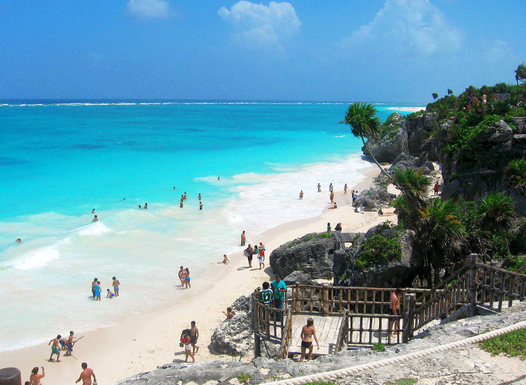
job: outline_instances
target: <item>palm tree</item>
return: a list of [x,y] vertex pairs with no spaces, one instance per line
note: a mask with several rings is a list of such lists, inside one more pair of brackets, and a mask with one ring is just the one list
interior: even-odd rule
[[454,201],[437,198],[430,202],[429,206],[419,211],[420,217],[416,225],[415,247],[414,254],[419,257],[421,268],[421,273],[425,276],[427,283],[430,287],[439,282],[441,270],[448,267],[456,262],[458,257],[462,255],[462,251],[465,237],[465,232],[464,227],[458,216],[458,207]]
[[433,94],[432,92],[432,96],[434,100],[435,101],[438,97],[438,95],[435,91]]
[[448,89],[447,91],[448,95],[452,95],[453,94],[453,90],[452,89]]
[[479,227],[483,230],[494,232],[502,234],[510,230],[513,225],[515,217],[514,203],[511,197],[503,193],[490,193],[481,200],[479,204]]
[[515,71],[515,78],[518,86],[519,81],[524,82],[526,82],[526,66],[525,64],[526,62],[523,62],[523,63],[519,65]]
[[392,175],[385,171],[371,152],[368,143],[368,138],[379,139],[380,120],[376,116],[376,109],[374,105],[367,103],[363,103],[355,102],[349,107],[344,120],[345,124],[351,125],[351,130],[354,136],[360,137],[365,148],[368,153],[384,175],[388,177],[391,182],[393,181]]

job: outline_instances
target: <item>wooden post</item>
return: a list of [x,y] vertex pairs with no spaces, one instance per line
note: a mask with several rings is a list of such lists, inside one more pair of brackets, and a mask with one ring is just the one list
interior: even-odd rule
[[261,344],[260,337],[256,331],[254,334],[254,353],[255,357],[260,357],[261,355]]
[[327,315],[329,314],[329,288],[327,287],[323,287],[322,290],[322,315],[326,316]]
[[413,330],[413,314],[416,300],[416,296],[413,292],[409,294],[404,294],[404,302],[403,300],[404,306],[403,319],[402,342],[407,343],[412,336]]
[[12,367],[7,367],[9,368],[4,368],[0,369],[0,385],[21,385],[21,374],[19,369]]
[[477,298],[476,275],[476,262],[478,254],[472,253],[470,256],[470,317],[476,316],[477,312]]

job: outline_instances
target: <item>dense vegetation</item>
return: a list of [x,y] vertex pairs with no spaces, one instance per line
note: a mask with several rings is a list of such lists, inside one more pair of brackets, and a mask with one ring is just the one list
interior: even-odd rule
[[384,225],[379,227],[379,233],[374,235],[366,240],[363,245],[358,257],[355,262],[355,266],[361,269],[378,265],[385,265],[392,261],[399,261],[402,256],[399,229],[388,222],[387,221]]
[[510,357],[518,357],[525,361],[526,357],[526,329],[519,329],[519,330],[486,340],[480,343],[481,348],[489,352],[493,355],[505,354]]
[[[427,286],[432,286],[463,262],[471,252],[477,253],[485,260],[503,260],[503,266],[518,271],[526,266],[525,257],[513,255],[510,247],[519,235],[519,229],[526,219],[517,217],[512,198],[501,191],[493,191],[476,201],[455,200],[425,197],[432,181],[418,170],[411,169],[391,174],[382,169],[367,146],[367,140],[380,141],[395,134],[396,128],[392,116],[382,125],[375,116],[376,112],[373,105],[361,103],[355,103],[349,107],[344,123],[349,124],[354,135],[362,139],[365,150],[382,170],[388,181],[396,186],[403,193],[392,203],[397,211],[400,229],[409,229],[415,232],[413,254],[418,264],[420,277]],[[433,94],[435,101],[427,105],[427,110],[410,115],[407,119],[413,119],[425,113],[434,112],[440,123],[447,121],[449,129],[442,139],[440,151],[469,168],[471,164],[476,163],[489,148],[488,137],[502,119],[515,131],[513,117],[526,116],[526,84],[518,84],[526,80],[526,73],[522,78],[524,68],[519,67],[517,85],[498,84],[491,87],[485,86],[478,88],[471,86],[456,97],[450,88],[445,96],[439,99],[437,94]],[[357,267],[366,267],[398,258],[399,249],[396,245],[400,238],[375,235],[367,240],[357,262]],[[505,161],[501,172],[507,184],[526,197],[526,157],[522,154],[518,158]]]

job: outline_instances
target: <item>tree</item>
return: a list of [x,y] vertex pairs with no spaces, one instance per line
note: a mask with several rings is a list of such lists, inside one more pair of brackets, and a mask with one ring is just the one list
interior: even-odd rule
[[415,229],[415,246],[414,255],[418,256],[421,268],[421,274],[426,278],[428,287],[431,287],[439,283],[441,270],[455,264],[462,255],[465,232],[464,227],[458,216],[458,207],[454,201],[437,198],[431,201],[429,206],[419,211],[420,216]]
[[438,94],[435,92],[431,94],[433,95],[432,96],[435,101],[438,97]]
[[522,82],[526,82],[526,67],[525,63],[526,63],[525,61],[524,63],[520,64],[515,71],[515,78],[518,86],[519,81]]
[[452,95],[453,94],[453,90],[452,89],[448,89],[447,91],[448,95]]

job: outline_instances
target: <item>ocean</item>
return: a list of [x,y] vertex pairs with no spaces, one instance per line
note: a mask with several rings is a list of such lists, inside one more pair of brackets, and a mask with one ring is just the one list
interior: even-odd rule
[[[206,266],[221,260],[223,254],[241,250],[238,235],[246,229],[248,242],[258,242],[257,235],[277,225],[296,219],[315,217],[326,207],[327,196],[315,193],[317,182],[326,190],[331,181],[339,191],[346,182],[351,187],[363,178],[363,172],[371,166],[361,156],[361,140],[353,137],[348,126],[339,123],[344,117],[348,104],[311,102],[286,103],[274,102],[87,101],[0,101],[0,195],[2,199],[0,219],[0,351],[15,349],[48,340],[57,334],[72,330],[80,332],[113,324],[128,314],[143,313],[177,301],[183,291],[179,289],[177,274],[180,264],[190,268],[194,288],[212,284],[213,278],[206,275]],[[102,282],[103,293],[110,287],[112,275],[121,281],[121,295],[118,299],[96,302],[91,299],[91,282],[95,276]],[[409,113],[404,105],[377,104],[378,116],[383,120],[394,111]],[[178,202],[185,192],[188,197],[181,209]],[[297,200],[300,189],[306,194],[303,201]],[[199,209],[198,193],[202,195],[203,210]],[[100,221],[92,221],[95,214]]]

